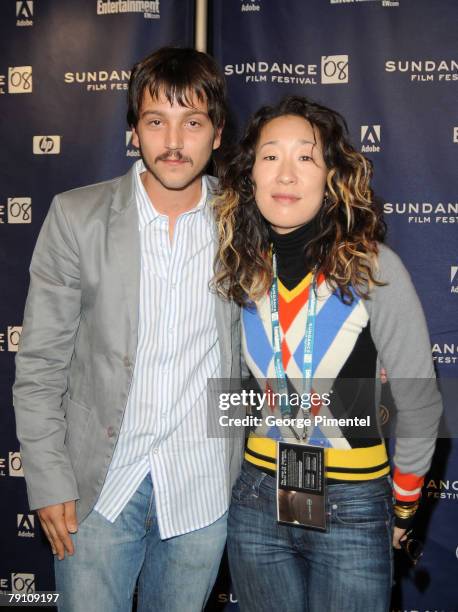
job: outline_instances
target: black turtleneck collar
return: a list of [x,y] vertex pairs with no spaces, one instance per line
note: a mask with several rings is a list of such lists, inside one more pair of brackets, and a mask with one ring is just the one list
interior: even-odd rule
[[269,230],[270,237],[277,260],[278,275],[282,283],[288,290],[292,290],[306,275],[310,271],[310,267],[306,266],[304,254],[305,248],[310,241],[316,234],[316,228],[313,220],[308,223],[286,234],[280,234],[270,227]]

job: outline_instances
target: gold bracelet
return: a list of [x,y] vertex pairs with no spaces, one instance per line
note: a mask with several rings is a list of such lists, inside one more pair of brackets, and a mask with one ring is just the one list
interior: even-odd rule
[[415,514],[419,506],[419,502],[415,502],[417,503],[411,505],[397,504],[394,505],[394,512],[396,516],[401,519],[405,519],[410,518]]

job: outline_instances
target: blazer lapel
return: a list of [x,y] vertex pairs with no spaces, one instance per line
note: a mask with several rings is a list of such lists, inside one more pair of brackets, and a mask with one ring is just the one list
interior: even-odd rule
[[118,189],[115,193],[112,204],[112,213],[110,217],[109,234],[113,249],[116,255],[119,271],[124,288],[127,307],[133,331],[137,334],[138,324],[139,296],[140,284],[140,268],[141,264],[140,253],[140,239],[138,225],[138,213],[135,198],[135,167],[133,166],[129,172],[121,178]]

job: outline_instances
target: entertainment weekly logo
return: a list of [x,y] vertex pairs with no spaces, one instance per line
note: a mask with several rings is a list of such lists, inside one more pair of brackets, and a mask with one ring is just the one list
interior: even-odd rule
[[139,1],[137,0],[97,0],[96,6],[97,8],[97,15],[102,16],[117,14],[136,13],[142,13],[145,19],[160,19],[160,0]]
[[349,84],[349,55],[330,55],[321,57],[321,64],[314,64],[256,61],[224,65],[224,73],[226,77],[242,78],[245,83],[272,83],[284,85],[296,84],[301,85]]
[[67,72],[64,75],[64,83],[68,85],[81,85],[83,90],[90,92],[127,91],[130,77],[130,70],[118,69],[108,69],[104,70]]
[[385,72],[392,74],[398,74],[412,82],[420,83],[445,82],[458,81],[458,61],[449,59],[433,60],[425,60],[421,59],[415,60],[408,60],[398,59],[396,60],[389,60],[385,61]]
[[458,202],[400,202],[384,202],[384,214],[388,216],[394,216],[404,221],[409,224],[458,224]]
[[331,5],[352,5],[370,2],[374,2],[379,3],[383,7],[392,8],[396,8],[400,6],[400,0],[329,0]]
[[0,204],[0,224],[8,223],[11,224],[30,224],[32,221],[32,199],[29,197],[8,197],[6,203],[7,204]]
[[25,94],[33,92],[33,88],[32,73],[33,73],[32,66],[14,66],[8,68],[7,74],[0,74],[0,94]]

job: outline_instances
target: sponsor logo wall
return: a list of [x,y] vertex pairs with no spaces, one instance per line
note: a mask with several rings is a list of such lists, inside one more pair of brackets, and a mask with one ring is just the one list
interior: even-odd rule
[[127,125],[125,121],[127,84],[133,64],[155,48],[166,44],[193,45],[194,2],[190,0],[134,1],[87,0],[81,3],[75,0],[4,0],[0,6],[0,131],[2,157],[2,178],[0,186],[0,354],[0,518],[3,527],[0,536],[0,591],[24,593],[54,589],[50,550],[43,536],[38,519],[29,509],[19,446],[16,438],[11,391],[14,374],[14,360],[20,338],[30,259],[37,236],[54,194],[79,186],[108,179],[124,173],[137,158],[138,153],[126,135]]
[[[340,111],[347,120],[353,145],[374,162],[374,187],[383,207],[388,229],[388,242],[401,256],[411,275],[425,310],[431,337],[431,352],[440,378],[458,378],[458,198],[456,178],[456,146],[458,139],[456,112],[458,69],[454,27],[458,14],[458,5],[452,0],[440,2],[440,11],[435,0],[329,0],[317,3],[290,0],[286,3],[264,1],[253,3],[257,8],[247,9],[248,2],[214,2],[213,40],[215,56],[224,68],[235,122],[240,131],[248,118],[260,105],[278,100],[286,94],[305,95]],[[456,610],[457,537],[456,530],[458,459],[458,440],[445,438],[440,440],[432,468],[426,480],[423,504],[416,524],[417,536],[425,539],[425,552],[417,573],[399,562],[392,604],[393,610]],[[455,414],[457,409],[456,384],[443,384],[446,415]],[[228,609],[236,606],[236,593],[228,589],[221,589],[219,602],[226,602]],[[421,571],[428,581],[419,579]]]

